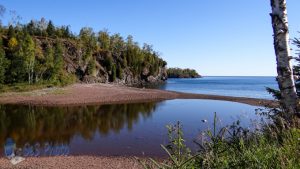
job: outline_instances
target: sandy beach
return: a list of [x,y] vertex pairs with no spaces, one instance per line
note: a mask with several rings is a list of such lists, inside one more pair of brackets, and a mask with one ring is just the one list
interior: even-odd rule
[[38,157],[40,158],[33,157],[27,158],[23,161],[15,165],[11,164],[9,160],[5,158],[0,158],[0,168],[3,169],[143,169],[142,165],[133,157],[103,157],[83,156],[59,156],[55,157]]
[[257,106],[265,106],[272,107],[277,105],[276,101],[260,99],[240,97],[222,96],[214,95],[198,94],[184,93],[169,91],[154,89],[150,89],[129,87],[111,84],[75,84],[66,87],[60,88],[49,88],[27,92],[23,92],[19,93],[15,92],[4,93],[0,94],[0,104],[26,104],[44,106],[88,105],[100,104],[123,103],[131,103],[144,102],[177,99],[199,99],[220,100],[236,102]]

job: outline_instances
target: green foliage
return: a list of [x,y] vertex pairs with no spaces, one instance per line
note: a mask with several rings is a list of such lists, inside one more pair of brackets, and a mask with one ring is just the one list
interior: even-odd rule
[[15,30],[13,26],[11,24],[8,29],[8,34],[7,32],[8,39],[9,39],[16,36],[15,34]]
[[29,84],[33,83],[33,72],[35,60],[35,44],[32,38],[28,33],[27,35],[26,33],[25,38],[22,44],[23,56],[22,55],[24,62],[25,70],[28,75],[28,82]]
[[[15,37],[11,37],[8,44],[9,48],[6,52],[7,57],[10,61],[10,65],[7,71],[6,78],[6,83],[19,83],[27,81],[29,83],[33,82],[32,81],[31,75],[33,74],[32,69],[34,65],[34,51],[35,45],[32,39],[28,33],[18,32],[17,32]],[[10,42],[14,42],[12,41],[17,41],[16,45],[10,45]]]
[[73,36],[70,30],[69,26],[62,26],[60,30],[61,30],[62,34],[62,37],[67,38],[73,38]]
[[53,37],[55,36],[55,27],[52,22],[51,20],[50,20],[47,27],[46,31],[48,35],[48,36]]
[[12,85],[1,85],[0,83],[0,94],[6,92],[23,92],[35,90],[40,89],[46,88],[52,85],[48,83],[47,84],[41,83],[30,84],[30,85],[27,83],[16,83]]
[[97,43],[97,39],[94,32],[93,33],[93,29],[88,27],[85,27],[80,30],[79,37],[83,46],[88,50],[86,51],[94,51],[96,49]]
[[186,147],[184,143],[185,141],[183,138],[182,126],[179,121],[178,121],[176,125],[167,125],[169,142],[171,142],[166,147],[172,156],[175,156],[175,161],[186,161],[185,156],[189,156],[190,154],[190,150],[187,148]]
[[[172,68],[168,68],[167,73],[169,78],[195,78],[202,77],[195,71],[197,70],[192,69],[188,69]],[[164,64],[166,63],[161,63]]]
[[65,72],[63,72],[59,77],[59,83],[53,83],[56,85],[64,86],[72,84],[76,82],[77,80],[77,79],[76,75],[72,74],[68,74]]
[[63,80],[64,69],[63,52],[64,50],[61,42],[59,41],[58,40],[55,44],[54,49],[54,56],[53,60],[54,64],[52,71],[52,73],[51,77],[53,81],[57,81],[62,82]]
[[94,59],[90,59],[89,61],[87,71],[88,69],[88,74],[91,75],[95,76],[96,68],[96,64]]
[[146,77],[142,76],[143,70],[149,70],[148,76],[152,75],[156,76],[160,67],[166,66],[166,62],[159,58],[159,54],[153,50],[152,46],[145,44],[141,47],[134,41],[132,36],[128,36],[125,41],[119,33],[110,35],[107,30],[101,31],[96,34],[92,28],[86,27],[81,29],[79,35],[74,35],[70,30],[69,26],[64,26],[56,27],[52,21],[48,21],[43,18],[40,20],[32,20],[27,24],[15,26],[3,27],[1,33],[3,38],[3,44],[1,44],[1,71],[0,69],[1,82],[7,85],[16,84],[27,82],[31,84],[38,83],[47,83],[60,85],[66,79],[71,75],[70,81],[75,81],[72,74],[76,75],[78,79],[82,80],[84,76],[94,76],[97,71],[101,72],[105,71],[109,76],[109,81],[113,82],[117,79],[123,79],[124,70],[128,73],[132,74],[134,78],[142,80]]
[[116,78],[117,73],[115,64],[113,64],[112,67],[111,72],[111,76],[110,81],[113,82],[117,79]]
[[0,36],[0,84],[4,83],[5,78],[5,74],[9,65],[9,61],[6,57],[5,52],[3,48],[2,38]]
[[118,56],[119,58],[120,56],[125,49],[125,43],[122,37],[122,36],[119,35],[121,34],[115,34],[111,36],[110,39],[110,49],[113,54],[114,55]]
[[86,49],[88,50],[84,52],[83,56],[83,60],[84,62],[89,61],[92,57],[92,53],[90,49]]
[[13,37],[9,39],[8,43],[8,47],[11,51],[15,50],[16,46],[17,48],[18,43],[17,39],[14,37]]
[[149,163],[145,163],[138,159],[139,162],[143,165],[145,169],[149,169],[153,166],[155,167],[153,168],[168,169],[186,169],[195,168],[195,160],[197,156],[197,155],[192,156],[190,151],[186,146],[184,143],[185,141],[183,138],[182,126],[181,126],[180,122],[177,122],[177,124],[173,126],[174,125],[167,125],[169,141],[169,143],[167,146],[161,145],[161,146],[167,154],[169,158],[170,159],[166,161],[161,163],[154,160],[150,158],[150,163],[154,163],[151,166]]
[[34,35],[35,34],[37,30],[36,30],[34,21],[32,19],[24,28],[26,32],[27,32],[31,35]]
[[272,94],[275,99],[280,100],[282,99],[280,91],[278,90],[267,87],[266,88],[267,92],[271,94]]
[[[299,78],[300,76],[300,53],[296,53],[298,54],[298,58],[296,59],[297,63],[298,64],[293,67],[294,75],[298,76]],[[297,94],[299,98],[300,96],[300,78],[296,79],[295,85],[297,90]],[[300,48],[300,39],[296,38],[293,39],[293,43],[299,50]]]
[[108,30],[103,30],[105,31],[100,31],[98,37],[98,39],[99,45],[102,50],[107,50],[105,51],[109,50],[110,46],[110,37],[108,32],[106,31]]
[[113,63],[113,59],[111,55],[109,54],[111,53],[108,54],[105,56],[104,65],[108,71],[111,71]]
[[[199,146],[199,151],[192,156],[187,150],[186,153],[177,153],[185,149],[184,143],[182,137],[182,129],[178,127],[175,131],[169,129],[169,133],[175,134],[177,137],[169,137],[170,141],[173,145],[171,148],[175,149],[175,151],[170,151],[164,147],[163,148],[169,156],[169,158],[165,163],[160,163],[152,159],[145,163],[138,159],[145,168],[158,168],[167,169],[172,168],[176,169],[181,168],[254,168],[300,168],[300,146],[299,142],[300,134],[300,129],[291,127],[286,127],[287,125],[282,118],[283,124],[275,123],[275,118],[272,117],[273,122],[263,125],[261,130],[257,129],[251,131],[240,126],[239,121],[229,126],[217,130],[217,117],[215,112],[214,121],[214,126],[213,130],[208,130],[201,133],[201,141],[194,142]],[[178,161],[178,156],[186,160],[183,167],[177,164],[183,164]],[[182,149],[178,149],[179,146]]]

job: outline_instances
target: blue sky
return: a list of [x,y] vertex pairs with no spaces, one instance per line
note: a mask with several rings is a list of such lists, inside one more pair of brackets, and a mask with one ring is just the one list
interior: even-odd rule
[[[79,32],[80,28],[87,26],[91,27],[96,31],[102,30],[106,28],[112,33],[119,33],[125,37],[130,34],[141,44],[145,42],[153,45],[155,50],[161,52],[161,57],[167,61],[169,67],[195,68],[201,75],[250,75],[255,76],[276,75],[276,69],[273,46],[271,20],[269,15],[270,11],[270,0],[174,0],[63,0],[0,0],[0,4],[4,5],[9,10],[15,10],[22,18],[22,22],[27,22],[33,19],[39,19],[43,17],[50,19],[57,25],[70,25],[73,32]],[[300,0],[288,0],[288,9],[290,29],[290,37],[300,37],[297,31],[300,31]],[[3,20],[4,24],[7,23],[10,17],[8,12]]]

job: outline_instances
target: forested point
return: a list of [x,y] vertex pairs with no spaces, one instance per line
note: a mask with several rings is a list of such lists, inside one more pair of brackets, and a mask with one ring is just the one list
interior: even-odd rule
[[158,52],[154,51],[151,45],[145,44],[141,47],[130,35],[125,39],[119,34],[111,34],[106,30],[94,32],[92,28],[86,27],[81,29],[79,35],[76,35],[70,31],[69,26],[55,26],[52,20],[48,21],[43,18],[39,21],[33,20],[26,24],[11,24],[7,26],[0,25],[0,86],[19,84],[47,84],[60,85],[69,84],[78,81],[90,83],[100,82],[101,83],[113,82],[131,85],[133,84],[163,81],[167,78],[167,73],[165,68],[167,63],[159,56]]
[[189,69],[173,68],[168,68],[167,70],[168,78],[198,78],[202,76],[200,75],[199,75],[197,71],[193,69]]

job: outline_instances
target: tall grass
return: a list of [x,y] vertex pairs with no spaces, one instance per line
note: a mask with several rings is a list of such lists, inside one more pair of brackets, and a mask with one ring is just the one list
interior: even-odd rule
[[213,130],[208,130],[203,132],[201,141],[195,142],[198,146],[198,150],[196,153],[192,153],[185,145],[182,131],[182,127],[179,122],[174,126],[167,126],[169,135],[170,144],[162,147],[168,155],[168,159],[163,162],[159,162],[152,159],[146,162],[141,162],[145,168],[177,169],[210,168],[260,168],[264,169],[275,168],[287,168],[296,169],[300,168],[300,129],[293,127],[287,127],[283,119],[279,117],[272,117],[272,122],[264,124],[261,129],[251,131],[240,126],[239,122],[236,122],[229,126],[227,126],[217,130],[217,116],[215,112],[214,119],[214,125]]

